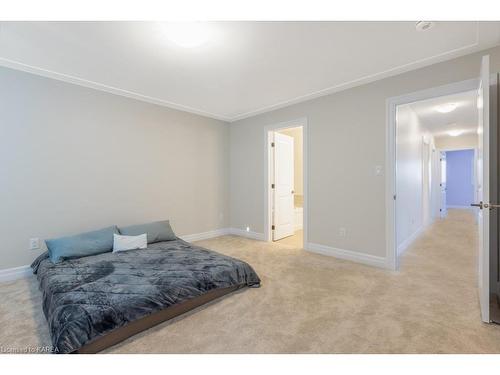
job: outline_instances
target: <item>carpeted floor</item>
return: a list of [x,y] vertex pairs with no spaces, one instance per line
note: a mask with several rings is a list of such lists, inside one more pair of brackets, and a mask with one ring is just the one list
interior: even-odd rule
[[277,241],[275,241],[278,245],[282,245],[293,246],[300,248],[303,246],[303,231],[302,229],[294,232],[294,235],[287,237]]
[[[476,237],[473,217],[468,210],[450,210],[448,219],[438,221],[424,233],[404,255],[400,272],[391,272],[306,252],[293,246],[261,242],[229,236],[203,241],[198,244],[245,260],[252,264],[262,279],[264,285],[259,289],[248,289],[209,304],[174,320],[157,326],[105,351],[109,353],[479,353],[500,352],[500,326],[483,324],[480,320],[476,284]],[[5,348],[50,345],[47,328],[41,309],[39,293],[33,279],[0,284],[0,347]]]

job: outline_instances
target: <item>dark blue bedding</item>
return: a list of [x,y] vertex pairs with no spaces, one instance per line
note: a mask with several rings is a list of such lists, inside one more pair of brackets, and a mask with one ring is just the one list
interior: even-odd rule
[[60,353],[71,353],[100,337],[135,320],[216,289],[238,286],[259,287],[260,279],[250,265],[240,260],[199,247],[178,239],[148,245],[147,249],[108,253],[68,260],[55,264],[50,261],[47,255],[39,257],[32,265],[33,271],[37,276],[43,296],[43,310],[49,325],[54,351]]

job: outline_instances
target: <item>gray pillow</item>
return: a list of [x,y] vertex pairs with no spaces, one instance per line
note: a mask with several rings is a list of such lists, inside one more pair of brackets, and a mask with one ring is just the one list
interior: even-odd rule
[[64,259],[71,258],[88,256],[112,251],[113,245],[113,234],[119,234],[117,226],[112,226],[106,228],[94,231],[82,233],[77,235],[45,240],[48,250],[50,259],[53,263],[57,263]]
[[147,235],[147,243],[153,243],[157,242],[175,240],[176,236],[173,231],[170,225],[168,220],[164,221],[161,221],[143,224],[124,227],[119,227],[120,234],[130,236],[135,236],[146,233]]

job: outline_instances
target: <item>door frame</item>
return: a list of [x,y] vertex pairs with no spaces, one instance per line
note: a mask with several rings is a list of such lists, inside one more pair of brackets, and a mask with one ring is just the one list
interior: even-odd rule
[[385,189],[386,193],[386,252],[387,268],[394,270],[399,270],[399,258],[397,253],[396,236],[396,200],[394,199],[396,192],[396,112],[397,106],[411,103],[417,101],[469,91],[477,90],[480,80],[476,78],[435,87],[389,98],[386,101],[386,119],[387,123],[386,130],[386,185]]
[[264,212],[264,240],[268,242],[272,242],[272,232],[271,228],[272,218],[272,191],[270,183],[272,179],[271,173],[273,172],[271,148],[271,133],[277,130],[298,127],[302,127],[302,138],[303,143],[302,147],[303,155],[303,231],[303,248],[305,249],[308,242],[308,231],[309,227],[308,223],[309,213],[309,198],[308,175],[309,169],[308,140],[308,121],[307,117],[303,117],[297,119],[268,125],[264,127]]

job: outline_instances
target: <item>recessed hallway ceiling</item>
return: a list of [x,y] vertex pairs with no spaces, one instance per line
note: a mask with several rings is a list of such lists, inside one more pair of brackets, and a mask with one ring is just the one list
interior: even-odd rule
[[[435,136],[446,136],[451,131],[461,131],[461,134],[469,134],[476,133],[478,125],[477,96],[477,91],[469,91],[462,93],[449,95],[413,103],[410,106],[419,118],[422,124],[429,132]],[[457,108],[447,113],[442,113],[437,110],[448,104],[455,104]]]
[[209,36],[204,44],[191,48],[183,48],[167,38],[166,23],[150,22],[0,22],[0,65],[23,70],[228,121],[232,121],[406,71],[494,46],[500,44],[500,22],[437,22],[435,27],[425,32],[417,32],[414,22],[211,22],[203,25]]

